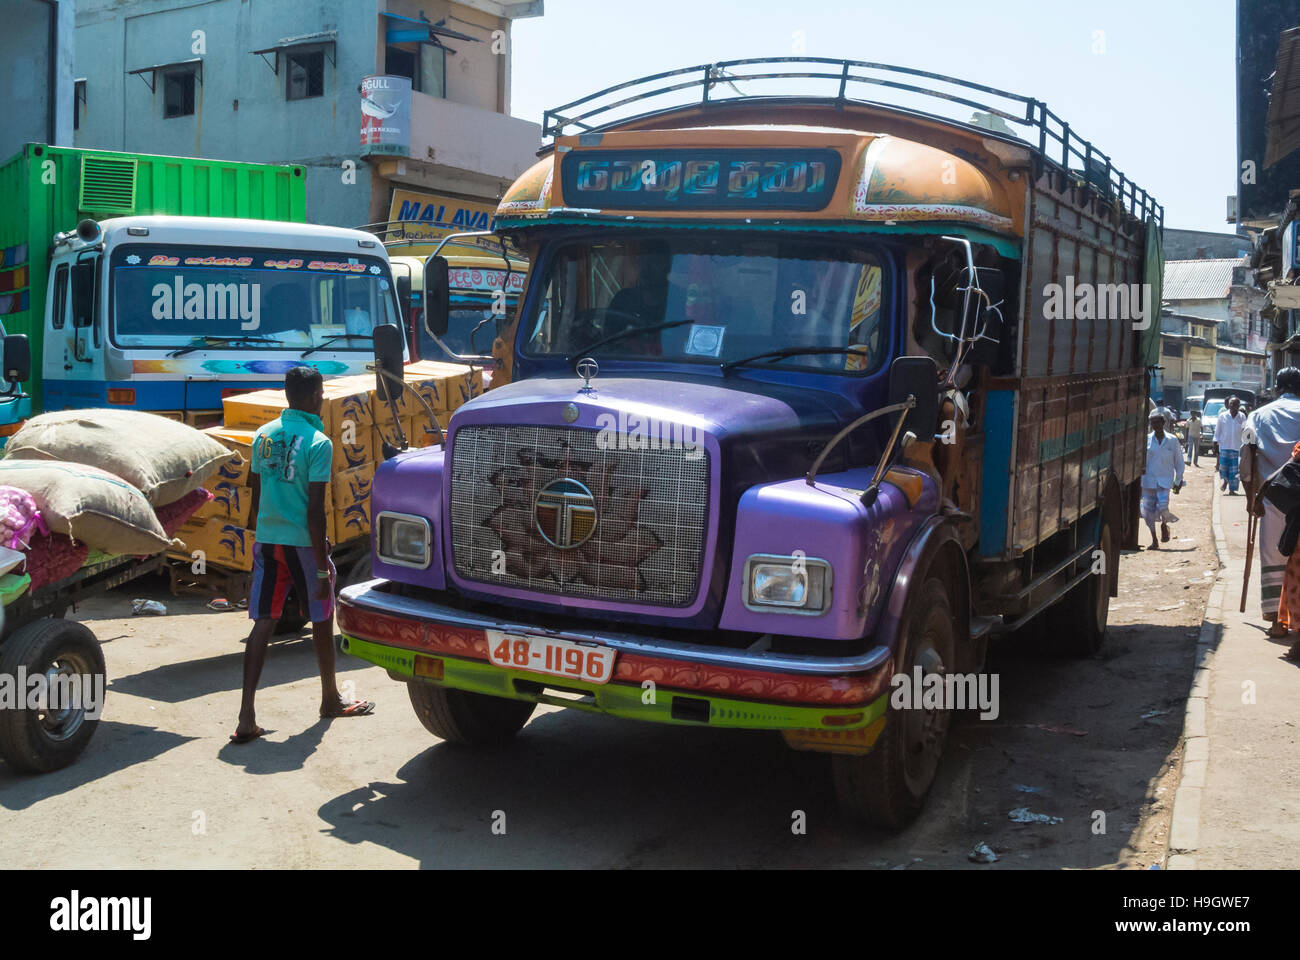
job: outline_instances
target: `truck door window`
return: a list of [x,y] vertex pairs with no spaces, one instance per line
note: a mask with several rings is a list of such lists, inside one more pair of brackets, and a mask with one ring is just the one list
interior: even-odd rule
[[59,265],[56,269],[54,278],[53,303],[51,315],[52,329],[63,329],[65,325],[68,300],[68,280],[69,268],[66,263]]

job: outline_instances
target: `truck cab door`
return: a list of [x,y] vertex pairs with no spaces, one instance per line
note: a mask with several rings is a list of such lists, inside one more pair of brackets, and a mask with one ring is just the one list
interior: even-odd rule
[[99,306],[98,287],[100,257],[95,254],[83,254],[71,266],[70,296],[73,343],[72,359],[74,366],[79,363],[94,364],[96,355],[102,343],[101,325],[98,321]]

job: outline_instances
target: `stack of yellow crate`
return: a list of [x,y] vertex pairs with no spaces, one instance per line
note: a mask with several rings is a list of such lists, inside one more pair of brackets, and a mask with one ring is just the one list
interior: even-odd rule
[[[321,417],[323,428],[333,445],[332,481],[327,490],[327,535],[334,545],[368,535],[371,527],[370,493],[384,438],[397,443],[390,405],[376,402],[374,374],[326,379]],[[176,535],[193,551],[202,549],[207,562],[244,571],[252,569],[251,490],[248,483],[252,439],[258,428],[277,419],[288,406],[283,390],[262,390],[228,397],[223,400],[225,424],[205,431],[232,450],[232,459],[222,466],[211,485],[214,496]],[[433,408],[439,427],[445,430],[455,409],[483,391],[482,370],[456,364],[424,361],[406,366],[403,378]],[[433,428],[423,405],[404,389],[397,399],[398,416],[412,448],[438,443],[438,431]]]

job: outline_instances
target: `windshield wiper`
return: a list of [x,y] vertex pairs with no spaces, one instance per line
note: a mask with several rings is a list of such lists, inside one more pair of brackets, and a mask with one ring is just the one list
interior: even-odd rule
[[863,350],[847,347],[831,347],[789,347],[765,352],[721,364],[721,371],[724,375],[733,368],[758,360],[765,360],[770,363],[784,358],[796,356],[828,355],[839,354],[845,355],[852,354],[865,355]]
[[300,359],[305,357],[326,347],[331,344],[340,340],[363,339],[374,341],[373,335],[349,334],[330,336],[319,344],[308,349],[300,355]]
[[204,336],[189,345],[178,349],[168,354],[169,357],[178,357],[209,346],[251,342],[282,343],[277,339],[259,336]]
[[[683,325],[694,321],[690,319],[684,319],[643,327],[629,327],[620,332],[588,344],[576,352],[580,359],[591,350],[631,335],[655,332]],[[572,355],[566,356],[566,364],[571,359]]]

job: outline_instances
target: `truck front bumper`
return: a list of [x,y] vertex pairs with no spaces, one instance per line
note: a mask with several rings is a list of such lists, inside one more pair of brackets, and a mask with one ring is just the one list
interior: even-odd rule
[[[600,629],[551,629],[472,612],[424,599],[401,596],[386,589],[388,581],[376,580],[342,590],[337,613],[345,652],[385,668],[397,680],[430,682],[466,691],[664,723],[783,731],[792,747],[857,753],[869,748],[883,727],[894,664],[888,649],[880,645],[854,657],[832,658],[696,644]],[[497,666],[489,658],[489,632],[548,637],[613,648],[617,654],[611,681],[601,684]]]

